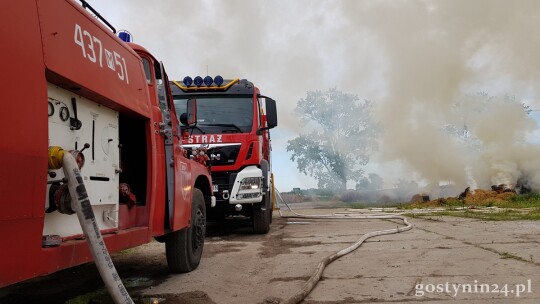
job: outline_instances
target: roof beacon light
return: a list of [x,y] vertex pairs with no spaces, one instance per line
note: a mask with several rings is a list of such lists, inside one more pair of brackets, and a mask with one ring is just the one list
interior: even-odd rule
[[222,85],[224,80],[223,79],[220,75],[218,75],[214,78],[214,82],[218,87]]
[[183,84],[187,87],[191,86],[193,83],[193,79],[191,77],[187,76],[183,79]]
[[197,75],[194,79],[194,84],[198,87],[200,87],[202,85],[203,81],[202,77],[198,76]]
[[214,81],[213,81],[212,77],[208,76],[207,75],[204,79],[204,83],[207,87],[211,86]]
[[132,34],[125,30],[121,30],[118,32],[118,36],[122,41],[127,42],[132,42]]

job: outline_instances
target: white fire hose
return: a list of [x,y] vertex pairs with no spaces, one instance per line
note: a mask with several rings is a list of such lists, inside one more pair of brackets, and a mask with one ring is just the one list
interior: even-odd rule
[[369,238],[382,235],[393,234],[409,230],[413,227],[407,220],[405,217],[395,214],[384,214],[362,215],[350,213],[319,215],[306,215],[295,213],[283,199],[278,191],[277,192],[274,187],[275,198],[275,202],[282,201],[294,215],[284,215],[278,207],[279,214],[283,218],[321,219],[352,219],[356,220],[361,219],[398,219],[403,221],[406,226],[392,229],[375,231],[365,234],[355,243],[350,246],[339,251],[323,259],[318,265],[316,269],[311,276],[302,287],[292,296],[286,300],[281,304],[296,304],[302,302],[315,287],[319,281],[326,266],[341,257],[357,249],[363,242]]
[[105,285],[114,302],[118,304],[122,303],[126,304],[130,304],[134,303],[129,295],[120,278],[114,266],[96,221],[77,163],[74,157],[69,153],[58,147],[51,147],[49,150],[49,167],[51,164],[51,158],[55,158],[52,161],[61,166],[68,181],[68,187],[71,198],[72,206],[78,217],[83,232],[88,244],[98,270]]

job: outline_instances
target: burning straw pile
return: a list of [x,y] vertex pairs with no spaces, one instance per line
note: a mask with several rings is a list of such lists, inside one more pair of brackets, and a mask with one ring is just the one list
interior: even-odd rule
[[516,196],[516,193],[512,191],[507,191],[487,190],[477,189],[473,192],[469,192],[463,199],[466,205],[488,206],[494,202],[500,201],[507,201]]
[[477,206],[490,207],[496,205],[504,205],[504,203],[509,201],[518,195],[512,190],[494,186],[491,190],[475,189],[477,190],[472,191],[468,188],[457,197],[440,198],[432,200],[416,202],[411,203],[411,207],[418,208],[452,206],[465,206],[470,208],[479,207]]

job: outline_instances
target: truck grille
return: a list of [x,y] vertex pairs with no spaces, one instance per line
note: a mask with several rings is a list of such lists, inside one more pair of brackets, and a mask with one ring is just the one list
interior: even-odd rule
[[222,192],[225,190],[229,191],[229,195],[231,193],[235,179],[236,179],[237,173],[235,172],[212,172],[212,181],[213,185],[218,187],[218,193],[215,198],[219,201],[223,200],[222,196]]
[[241,146],[240,144],[237,145],[219,146],[207,148],[207,153],[210,158],[212,166],[219,166],[232,165],[236,162]]

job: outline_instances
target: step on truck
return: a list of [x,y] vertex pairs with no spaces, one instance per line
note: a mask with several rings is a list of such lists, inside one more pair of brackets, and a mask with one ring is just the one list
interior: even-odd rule
[[[91,261],[92,256],[73,206],[70,182],[61,167],[67,153],[75,158],[80,173],[76,180],[85,185],[84,217],[95,223],[109,252],[115,252],[150,242],[153,238],[166,243],[166,257],[172,272],[189,272],[199,265],[204,244],[206,204],[211,204],[213,197],[209,168],[184,156],[178,129],[178,122],[167,76],[163,65],[142,46],[119,39],[114,28],[84,1],[60,0],[21,0],[3,2],[0,12],[1,31],[2,85],[0,132],[0,191],[1,195],[0,228],[0,287]],[[129,34],[122,32],[124,40],[129,41]],[[196,105],[190,104],[185,107],[191,110]],[[195,113],[190,113],[190,119],[196,119]]]
[[[193,79],[187,76],[181,81],[172,81],[171,86],[176,110],[183,118],[183,142],[191,157],[211,166],[214,193],[217,202],[216,206],[207,209],[209,221],[219,221],[228,216],[245,216],[251,218],[254,232],[263,234],[269,231],[272,218],[271,183],[271,146],[270,129],[277,126],[276,102],[271,98],[261,95],[259,89],[251,82],[245,79],[235,79],[225,80],[220,76],[203,78],[198,76]],[[181,114],[187,112],[186,106],[188,101],[196,104],[196,123],[188,126],[187,116]],[[200,157],[199,153],[206,153],[205,157]]]

